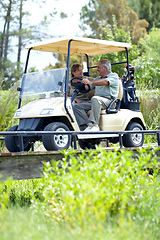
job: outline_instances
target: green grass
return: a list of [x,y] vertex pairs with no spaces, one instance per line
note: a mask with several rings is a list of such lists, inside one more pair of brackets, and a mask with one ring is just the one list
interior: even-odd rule
[[158,90],[152,91],[148,91],[147,90],[139,92],[139,96],[141,103],[141,110],[146,123],[147,129],[151,129],[155,130],[160,129],[160,107],[159,103],[160,99],[160,91]]
[[[63,161],[52,162],[54,164],[45,163],[44,168],[44,178],[35,180],[7,181],[0,183],[0,239],[22,239],[39,239],[37,240],[46,239],[97,239],[118,240],[153,239],[157,240],[160,236],[160,217],[159,213],[160,205],[160,179],[155,151],[150,149],[139,151],[135,158],[131,152],[125,150],[113,152],[106,152],[99,147],[94,151],[90,151],[81,154],[77,157],[74,150],[68,152],[64,150],[64,157]],[[69,162],[67,159],[68,155],[70,158]]]
[[[147,89],[143,90],[138,93],[141,103],[140,108],[144,118],[146,124],[147,130],[159,130],[160,128],[160,107],[159,103],[160,99],[160,90],[147,91]],[[146,135],[144,144],[157,143],[157,136],[155,135]]]
[[[159,239],[159,234],[155,235],[154,231],[160,231],[153,228],[152,222],[148,221],[139,221],[127,220],[123,221],[123,224],[118,221],[114,221],[107,223],[102,227],[99,227],[98,224],[96,225],[87,224],[85,229],[81,230],[71,228],[68,224],[62,223],[57,224],[52,221],[48,221],[48,219],[41,213],[31,209],[24,209],[12,207],[11,209],[6,209],[1,212],[1,222],[0,239],[7,240],[42,240],[40,239],[47,240],[51,239],[62,240],[71,240],[69,239],[79,240],[83,239],[90,240],[94,239],[121,240],[133,240],[137,239],[146,240],[155,239],[155,240]],[[86,215],[87,218],[87,212]]]

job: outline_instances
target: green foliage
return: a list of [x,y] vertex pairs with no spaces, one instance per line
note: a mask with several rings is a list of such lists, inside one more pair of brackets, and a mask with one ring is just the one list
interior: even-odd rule
[[139,42],[139,47],[142,51],[140,56],[136,59],[132,61],[133,66],[134,65],[139,65],[140,67],[136,72],[136,83],[138,87],[138,89],[145,89],[143,88],[150,89],[155,89],[160,87],[160,70],[159,72],[160,60],[159,56],[160,54],[160,29],[153,29],[145,39],[141,39],[140,44]]
[[[18,97],[17,86],[15,85],[9,90],[4,90],[6,91],[0,90],[0,131],[6,131],[12,126],[17,124],[17,120],[14,120],[13,118],[14,114],[17,109],[18,105]],[[4,142],[2,141],[0,141],[0,149],[2,153],[4,146]]]
[[[151,90],[156,89],[160,87],[160,70],[159,72],[160,61],[159,57],[160,53],[160,29],[152,29],[152,31],[148,34],[146,38],[140,40],[138,45],[132,45],[132,49],[129,52],[130,63],[134,66],[136,66],[137,65],[141,67],[135,71],[135,83],[137,87],[137,89],[141,90],[148,89],[146,90]],[[105,39],[107,40],[111,40],[123,42],[124,41],[130,43],[130,35],[129,33],[124,31],[117,28],[116,22],[115,21],[114,30],[114,34],[110,31],[110,27],[108,25],[106,28],[106,34]],[[111,62],[112,63],[116,62],[125,61],[126,57],[124,52],[119,52],[121,53],[113,53],[105,55],[97,56],[93,59],[98,62],[100,59],[104,58],[108,58]],[[124,74],[125,76],[124,68],[124,64],[120,65],[116,65],[112,67],[113,71],[118,73],[121,78]]]
[[146,28],[148,27],[148,23],[145,19],[141,20],[139,20],[137,15],[128,5],[126,0],[117,1],[115,0],[90,0],[89,3],[82,7],[82,12],[81,10],[80,16],[82,23],[82,28],[84,31],[89,29],[90,28],[92,32],[92,37],[101,38],[105,39],[105,29],[108,24],[111,26],[111,30],[113,31],[114,25],[114,19],[116,20],[118,28],[123,30],[127,32],[128,31],[130,32],[132,41],[133,44],[137,44],[140,38],[145,36],[146,32]]
[[17,63],[14,63],[9,60],[7,60],[4,62],[3,63],[0,59],[0,74],[1,82],[1,86],[3,90],[7,90],[11,88],[13,84],[19,80],[22,75],[23,70],[21,64],[19,64],[19,68],[17,70]]
[[1,111],[0,118],[0,131],[5,131],[14,124],[15,120],[13,120],[13,116],[16,110],[17,110],[18,102],[18,95],[16,90],[14,86],[12,89],[5,91],[0,90],[0,113]]
[[41,212],[33,211],[35,210],[25,207],[22,208],[18,207],[11,207],[13,208],[5,209],[0,209],[0,239],[7,240],[24,240],[28,239],[37,240],[48,240],[50,239],[55,240],[53,239],[59,240],[64,238],[59,238],[60,233],[60,229],[59,232],[57,226],[51,222],[46,221],[46,216]]
[[[123,30],[118,28],[117,25],[115,18],[112,30],[110,25],[107,25],[105,29],[105,40],[122,42],[126,42],[131,44],[131,37],[129,31],[127,31],[127,32]],[[121,62],[126,61],[126,52],[124,51],[122,52],[117,52],[108,54],[104,54],[99,56],[93,56],[92,59],[96,62],[97,62],[101,59],[108,59],[113,63]],[[125,64],[120,64],[122,65],[113,65],[112,68],[113,72],[117,72],[120,77],[127,74],[124,72],[125,66]],[[132,45],[132,49],[129,52],[130,62],[133,60],[139,55],[139,51],[136,45]]]
[[[0,183],[0,235],[5,239],[27,239],[22,236],[34,239],[52,239],[64,239],[64,234],[66,239],[102,239],[121,239],[125,240],[130,239],[159,239],[159,225],[160,218],[157,209],[160,208],[160,193],[157,157],[152,149],[143,150],[145,149],[138,150],[137,154],[133,156],[133,153],[126,150],[110,152],[98,148],[95,150],[84,152],[77,156],[74,150],[63,152],[64,156],[63,161],[53,161],[52,165],[48,162],[44,163],[44,179],[16,181],[6,181]],[[18,231],[14,231],[17,227]],[[23,234],[21,234],[23,228]]]
[[[138,45],[133,45],[133,47],[130,51],[130,62],[133,66],[138,64],[140,67],[136,72],[136,84],[139,89],[154,89],[159,88],[160,84],[160,74],[159,70],[160,62],[159,58],[160,52],[159,48],[160,44],[160,38],[159,29],[153,28],[151,32],[146,36],[143,28],[145,24],[144,20],[138,20],[138,19],[133,11],[130,11],[129,16],[124,14],[124,16],[111,14],[111,15],[107,12],[106,5],[107,1],[109,3],[111,2],[107,0],[103,2],[99,0],[94,1],[90,0],[89,3],[82,8],[81,19],[84,25],[90,26],[92,33],[92,37],[94,37],[107,40],[124,42],[133,43],[138,43]],[[93,58],[96,62],[103,58],[108,58],[112,63],[122,61],[126,58],[123,52],[121,53],[114,53],[105,55],[97,56]],[[117,72],[121,78],[124,74],[124,65],[119,66],[115,65],[117,66],[112,67],[113,71]],[[116,9],[117,5],[113,0],[110,6],[114,5],[112,11]],[[127,22],[122,20],[123,24],[119,24],[121,17],[123,20],[128,16]],[[136,7],[139,8],[140,1],[136,2]],[[131,27],[127,28],[124,23],[125,22]],[[122,11],[123,12],[126,6],[126,4]],[[149,2],[154,5],[151,1],[147,1]],[[141,8],[142,12],[145,9]],[[119,9],[122,8],[120,4]],[[119,19],[118,16],[121,16]]]
[[149,22],[149,26],[148,30],[149,30],[153,27],[160,27],[160,14],[159,16],[160,9],[159,0],[137,0],[131,1],[133,0],[127,0],[127,1],[129,5],[138,15],[140,19],[145,19]]
[[4,182],[0,184],[0,207],[4,208],[8,208],[13,206],[28,207],[34,202],[35,205],[38,200],[40,202],[44,200],[43,193],[43,191],[44,185],[42,180],[31,180],[15,181],[9,180],[6,182]]
[[[142,113],[148,130],[159,130],[160,128],[160,107],[159,103],[160,99],[160,92],[159,90],[155,90],[149,91],[147,89],[143,89],[145,90],[138,91],[138,96],[141,103],[140,108],[140,109]],[[146,136],[145,137],[145,143],[149,144],[157,142],[157,136],[155,135],[148,135]]]
[[[84,228],[89,224],[103,227],[103,223],[108,223],[114,219],[124,220],[126,218],[135,218],[139,215],[143,219],[145,219],[145,213],[149,214],[148,204],[157,207],[150,198],[150,196],[155,194],[153,190],[153,186],[156,182],[157,171],[154,172],[154,176],[149,174],[149,168],[156,168],[156,159],[152,151],[146,153],[142,150],[140,151],[135,160],[132,153],[127,151],[107,152],[98,147],[95,151],[90,151],[81,154],[77,157],[74,151],[71,153],[64,152],[65,156],[65,160],[62,162],[53,162],[53,165],[47,164],[45,166],[45,176],[50,179],[51,183],[45,194],[46,201],[49,201],[51,207],[49,213],[50,217],[57,219],[61,216],[62,220],[70,223],[72,227],[80,227]],[[69,161],[67,161],[67,156],[71,157]],[[152,158],[152,164],[148,163]]]

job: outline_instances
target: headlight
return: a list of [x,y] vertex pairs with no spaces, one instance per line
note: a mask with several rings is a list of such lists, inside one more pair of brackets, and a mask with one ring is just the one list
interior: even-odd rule
[[52,115],[54,110],[52,109],[43,109],[41,113],[39,114],[42,115]]
[[21,111],[19,110],[17,110],[14,115],[14,117],[20,117],[21,113]]

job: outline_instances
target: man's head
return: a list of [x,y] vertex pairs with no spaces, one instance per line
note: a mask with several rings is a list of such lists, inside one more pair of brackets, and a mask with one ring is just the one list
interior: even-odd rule
[[99,75],[103,77],[107,75],[111,72],[111,64],[109,60],[107,59],[101,59],[98,64],[97,70],[99,73]]
[[74,77],[82,78],[83,77],[83,73],[82,66],[80,64],[76,63],[77,64],[73,64],[71,68],[71,76]]

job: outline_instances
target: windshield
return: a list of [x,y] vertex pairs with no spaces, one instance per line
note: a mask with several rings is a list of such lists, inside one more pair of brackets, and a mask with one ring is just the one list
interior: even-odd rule
[[30,101],[36,99],[42,98],[55,97],[62,96],[64,92],[64,84],[65,80],[66,68],[61,68],[63,69],[55,69],[47,71],[37,72],[24,74],[22,78],[22,82],[20,95],[21,99],[27,97],[28,101],[30,98]]

